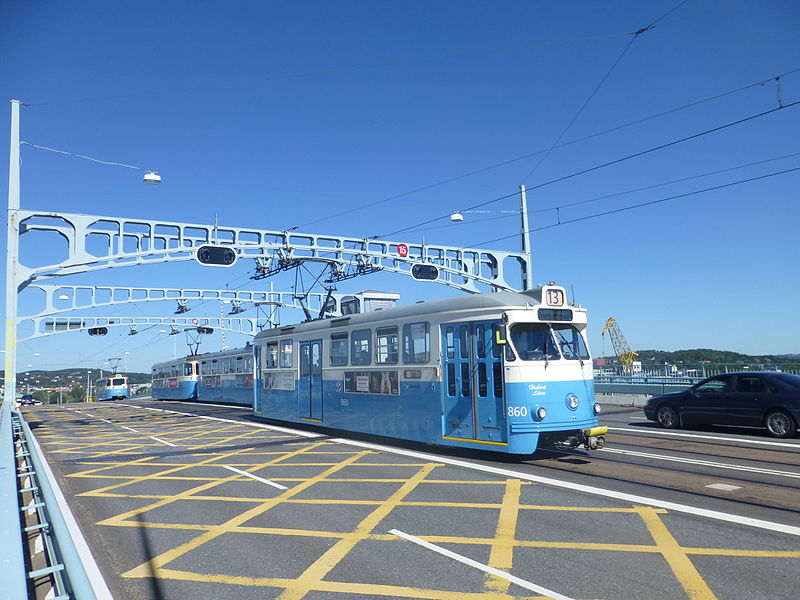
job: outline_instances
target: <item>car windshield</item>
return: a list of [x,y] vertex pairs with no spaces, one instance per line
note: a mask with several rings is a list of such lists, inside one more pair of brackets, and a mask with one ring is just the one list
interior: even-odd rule
[[772,376],[778,380],[782,383],[794,389],[800,390],[800,376],[786,373],[783,373]]
[[564,358],[570,360],[579,360],[577,359],[587,360],[590,358],[589,353],[583,338],[579,331],[574,326],[567,324],[554,324],[552,328]]
[[528,361],[541,360],[551,360],[560,358],[557,347],[553,339],[549,325],[540,323],[516,323],[511,326],[511,341],[520,359]]

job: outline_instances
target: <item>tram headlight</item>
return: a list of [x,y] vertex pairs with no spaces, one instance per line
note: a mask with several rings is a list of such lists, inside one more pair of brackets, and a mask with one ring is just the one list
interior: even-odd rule
[[599,403],[595,403],[593,406],[593,410],[596,415],[600,413],[602,410],[602,408],[600,404]]
[[565,396],[565,401],[568,408],[573,411],[577,409],[579,405],[579,399],[574,393],[570,393]]
[[539,407],[537,411],[536,410],[536,414],[539,420],[544,420],[547,414],[547,410],[543,407]]

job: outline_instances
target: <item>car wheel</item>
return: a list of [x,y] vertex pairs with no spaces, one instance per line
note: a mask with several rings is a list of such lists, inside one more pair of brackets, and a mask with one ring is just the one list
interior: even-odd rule
[[679,425],[679,415],[673,407],[669,405],[662,405],[657,409],[656,418],[661,425],[666,428],[677,428]]
[[768,413],[765,418],[765,424],[769,434],[774,437],[781,438],[786,438],[794,436],[796,431],[797,426],[793,418],[785,412],[780,410],[773,410]]

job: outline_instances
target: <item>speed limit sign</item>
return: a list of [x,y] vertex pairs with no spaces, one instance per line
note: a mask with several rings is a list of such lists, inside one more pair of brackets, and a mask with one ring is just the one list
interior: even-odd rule
[[409,250],[407,245],[402,243],[397,245],[397,250],[398,254],[402,257],[406,257],[408,254]]

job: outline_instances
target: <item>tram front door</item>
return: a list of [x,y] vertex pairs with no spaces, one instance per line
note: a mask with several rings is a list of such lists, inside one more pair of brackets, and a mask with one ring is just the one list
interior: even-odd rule
[[298,405],[300,418],[318,421],[322,421],[322,369],[321,365],[322,355],[322,340],[300,341],[300,374],[298,384]]
[[442,426],[444,437],[486,442],[506,443],[506,434],[503,392],[502,347],[495,343],[492,326],[500,322],[483,321],[448,324],[441,327],[442,351],[444,370],[444,410]]

